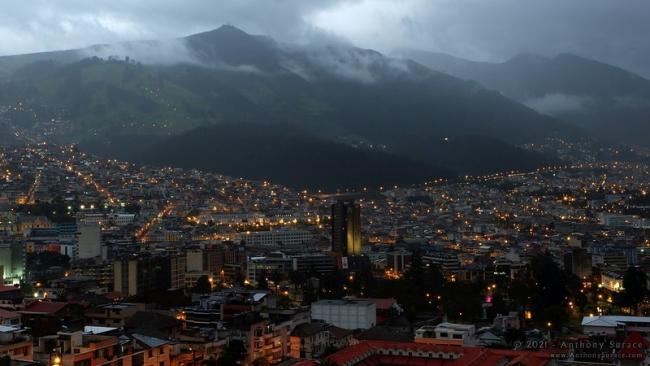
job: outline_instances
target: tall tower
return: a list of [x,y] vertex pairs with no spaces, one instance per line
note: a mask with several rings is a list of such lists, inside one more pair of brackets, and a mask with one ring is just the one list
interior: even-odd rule
[[332,235],[332,251],[340,254],[344,257],[361,255],[361,233],[360,210],[360,206],[352,200],[338,200],[332,207],[331,223]]

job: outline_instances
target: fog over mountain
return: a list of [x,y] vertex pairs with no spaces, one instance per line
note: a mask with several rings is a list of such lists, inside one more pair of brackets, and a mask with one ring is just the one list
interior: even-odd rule
[[537,53],[548,57],[567,52],[606,62],[650,77],[650,45],[646,38],[650,31],[647,17],[650,12],[650,3],[644,0],[615,1],[603,0],[546,1],[524,0],[497,0],[487,1],[465,0],[274,0],[266,1],[244,0],[194,0],[189,3],[169,0],[143,0],[135,2],[124,0],[62,0],[58,1],[36,0],[6,0],[0,15],[0,55],[6,55],[81,48],[96,44],[107,44],[150,39],[172,39],[212,29],[221,24],[233,24],[251,33],[268,35],[282,42],[295,43],[328,43],[335,39],[386,53],[397,48],[412,48],[446,53],[475,60],[502,62],[521,52]]
[[572,54],[560,54],[554,57],[548,57],[532,54],[521,54],[503,63],[476,62],[444,54],[415,50],[399,50],[394,55],[415,60],[435,70],[442,71],[463,79],[474,80],[489,88],[499,91],[506,96],[542,113],[573,123],[601,138],[647,146],[650,142],[645,136],[650,132],[650,81],[632,72],[607,64]]

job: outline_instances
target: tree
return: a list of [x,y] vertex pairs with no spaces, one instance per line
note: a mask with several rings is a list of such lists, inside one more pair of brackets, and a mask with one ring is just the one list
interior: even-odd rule
[[629,267],[624,276],[623,281],[623,292],[619,298],[620,300],[620,305],[632,308],[635,314],[638,309],[638,305],[648,295],[647,282],[647,275],[636,267]]
[[445,312],[450,319],[457,319],[471,322],[475,322],[480,319],[482,307],[482,298],[481,294],[483,290],[483,284],[479,282],[474,283],[472,282],[457,281],[455,282],[447,282],[442,300]]
[[531,287],[532,293],[532,308],[536,321],[543,324],[550,322],[557,327],[561,324],[565,324],[568,318],[568,313],[560,311],[558,309],[564,309],[569,295],[568,286],[568,275],[560,269],[549,253],[544,253],[533,257],[531,261],[531,267],[532,277],[535,282]]
[[199,277],[193,290],[196,293],[206,294],[211,292],[211,284],[207,275],[206,275]]

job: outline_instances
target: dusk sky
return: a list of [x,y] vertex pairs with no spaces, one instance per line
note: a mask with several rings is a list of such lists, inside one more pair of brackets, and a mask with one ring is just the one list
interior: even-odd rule
[[564,52],[570,52],[613,64],[650,78],[650,1],[642,0],[417,0],[179,0],[91,0],[5,0],[0,15],[0,55],[77,48],[94,44],[134,40],[178,37],[215,28],[223,24],[231,24],[251,33],[269,35],[283,42],[323,42],[342,41],[388,53],[396,48],[413,48],[442,52],[475,60],[502,61],[518,53],[531,52],[549,56]]

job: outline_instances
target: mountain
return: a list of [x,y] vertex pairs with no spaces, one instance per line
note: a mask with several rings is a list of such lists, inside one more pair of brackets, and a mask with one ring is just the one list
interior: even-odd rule
[[237,177],[245,177],[257,180],[267,180],[300,189],[307,188],[314,189],[333,190],[346,188],[359,189],[363,187],[376,188],[383,185],[420,183],[436,178],[450,178],[455,174],[446,169],[379,151],[356,148],[316,137],[292,126],[249,125],[250,124],[224,124],[201,127],[184,133],[147,144],[139,151],[130,151],[127,158],[143,163],[160,166],[174,166],[186,168],[196,168]]
[[502,63],[475,62],[443,54],[412,50],[402,50],[397,54],[421,63],[429,67],[464,79],[476,81],[540,112],[571,122],[600,137],[639,145],[650,146],[650,140],[644,137],[650,130],[650,81],[625,70],[607,64],[570,54],[561,54],[552,58],[548,58],[532,54],[522,54]]
[[[514,145],[554,136],[579,135],[578,130],[470,81],[466,81],[432,70],[413,61],[390,58],[375,51],[340,45],[301,46],[280,44],[267,37],[250,35],[232,26],[225,27],[175,40],[132,42],[122,44],[93,46],[86,49],[0,58],[0,68],[7,73],[0,82],[0,105],[22,113],[6,115],[13,123],[37,133],[47,132],[46,138],[65,142],[90,142],[119,151],[122,136],[174,136],[206,126],[239,123],[255,126],[295,126],[321,141],[362,141],[369,146],[380,146],[386,154],[463,173],[472,173],[508,169],[530,168],[549,161],[548,157],[525,152]],[[232,154],[242,153],[234,147]],[[254,171],[241,175],[254,176]]]

